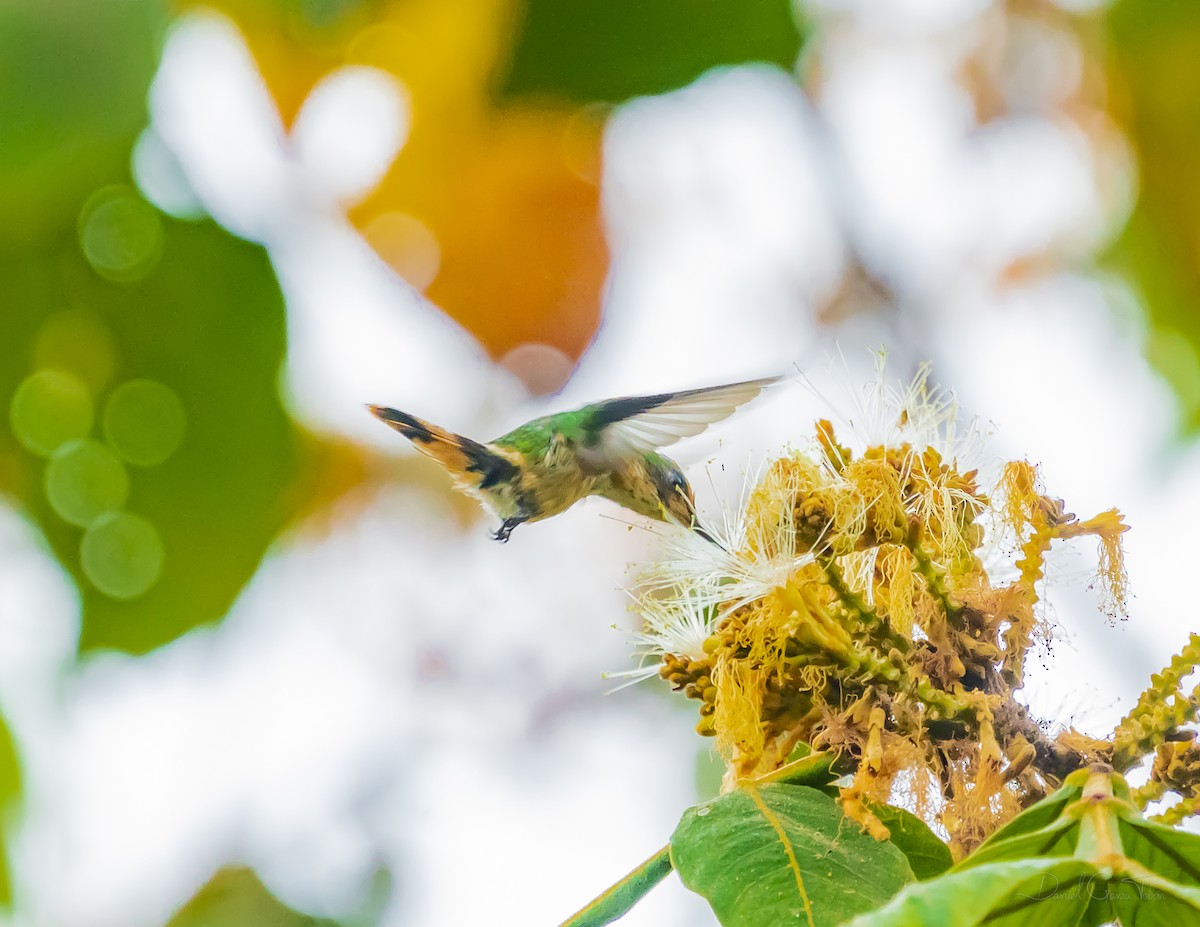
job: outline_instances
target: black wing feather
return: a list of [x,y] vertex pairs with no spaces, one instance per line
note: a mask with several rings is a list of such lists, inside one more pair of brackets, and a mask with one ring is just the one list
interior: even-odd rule
[[586,413],[580,425],[585,434],[584,445],[589,449],[605,446],[609,456],[623,456],[633,453],[646,453],[669,445],[680,439],[699,434],[712,424],[723,419],[766,387],[777,381],[779,377],[768,377],[711,387],[608,400],[579,411]]
[[669,392],[644,396],[616,398],[598,403],[593,408],[593,412],[586,424],[589,444],[593,444],[599,439],[604,428],[642,413],[655,409],[670,400],[686,394]]

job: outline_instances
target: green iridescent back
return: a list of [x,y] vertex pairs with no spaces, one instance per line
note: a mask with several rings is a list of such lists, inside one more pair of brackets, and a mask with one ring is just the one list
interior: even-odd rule
[[586,425],[591,416],[592,406],[577,410],[537,418],[494,440],[492,444],[513,449],[524,455],[539,455],[546,450],[555,436],[560,434],[570,442],[581,441],[586,444],[594,444],[595,436]]

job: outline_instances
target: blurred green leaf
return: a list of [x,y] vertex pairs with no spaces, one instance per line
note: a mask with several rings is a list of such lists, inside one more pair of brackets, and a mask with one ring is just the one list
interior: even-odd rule
[[753,62],[770,62],[791,71],[802,45],[802,33],[789,0],[606,0],[602,2],[577,2],[573,0],[529,0],[507,77],[501,89],[502,96],[545,95],[578,101],[618,103],[634,96],[662,93],[684,86],[712,67]]
[[695,777],[696,792],[699,798],[704,800],[714,797],[719,794],[726,768],[724,761],[718,751],[714,750],[705,739],[701,744],[696,756]]
[[0,715],[0,825],[3,825],[3,833],[0,833],[0,910],[11,908],[13,901],[11,879],[8,862],[7,839],[8,826],[11,822],[11,812],[20,797],[22,786],[20,765],[15,743],[5,719]]
[[273,5],[281,9],[294,28],[300,26],[313,30],[332,29],[340,26],[353,17],[379,5],[379,0],[273,0]]
[[265,250],[236,238],[211,222],[185,223],[165,217],[130,186],[129,165],[134,142],[145,126],[147,96],[168,14],[160,0],[51,0],[34,5],[0,1],[0,404],[0,490],[10,493],[37,520],[59,559],[76,578],[83,597],[82,651],[106,646],[142,653],[224,615],[275,536],[304,500],[297,486],[309,448],[289,421],[278,396],[277,379],[286,344],[283,298]]
[[1148,309],[1150,328],[1146,353],[1179,396],[1188,428],[1200,428],[1200,175],[1196,170],[1196,154],[1200,146],[1200,4],[1190,0],[1120,0],[1107,14],[1111,96],[1115,115],[1121,120],[1135,147],[1139,164],[1139,198],[1133,217],[1109,254],[1109,262],[1129,276]]
[[267,890],[255,873],[245,868],[231,867],[220,871],[181,909],[168,922],[167,927],[332,927],[338,922],[306,916],[286,906]]
[[0,249],[55,235],[60,229],[73,226],[82,200],[106,180],[123,175],[132,139],[145,124],[147,89],[158,62],[162,37],[167,23],[167,4],[161,0],[123,0],[114,3],[91,0],[41,0],[35,3],[0,0]]
[[[115,356],[109,381],[92,396],[98,411],[107,413],[109,399],[127,397],[129,381],[152,382],[177,397],[186,421],[167,420],[170,454],[153,466],[129,467],[130,490],[124,510],[148,523],[154,534],[124,532],[107,546],[88,543],[89,559],[80,560],[84,534],[57,514],[46,497],[42,461],[15,446],[15,440],[0,426],[0,456],[9,455],[15,475],[10,487],[40,523],[58,557],[76,577],[83,592],[82,651],[105,646],[141,653],[172,639],[196,625],[221,619],[270,543],[302,501],[295,488],[306,451],[282,407],[276,383],[285,348],[283,300],[268,259],[262,248],[238,240],[211,222],[189,224],[162,218],[164,250],[154,269],[136,283],[114,285],[95,275],[74,243],[0,261],[1,288],[18,311],[0,316],[0,408],[6,409],[19,381],[31,374],[39,339],[62,307],[84,307],[110,335]],[[146,573],[161,554],[161,575]]]

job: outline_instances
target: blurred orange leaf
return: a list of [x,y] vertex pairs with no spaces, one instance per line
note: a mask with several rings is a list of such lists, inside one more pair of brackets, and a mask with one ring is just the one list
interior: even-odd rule
[[407,143],[376,190],[350,211],[350,218],[385,261],[474,334],[495,359],[526,343],[548,344],[573,360],[581,354],[600,322],[600,294],[609,261],[599,214],[600,116],[552,102],[495,107],[491,89],[510,52],[519,6],[511,0],[411,0],[402,4],[350,4],[341,20],[319,27],[301,24],[279,7],[266,8],[252,0],[218,0],[217,5],[239,23],[286,123],[293,121],[311,88],[327,73],[345,65],[372,66],[397,77],[408,93],[411,123]]

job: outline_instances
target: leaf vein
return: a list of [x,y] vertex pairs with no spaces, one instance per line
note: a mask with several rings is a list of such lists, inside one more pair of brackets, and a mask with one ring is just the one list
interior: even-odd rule
[[803,904],[809,927],[815,927],[815,923],[810,900],[806,891],[801,871],[790,840],[778,819],[763,801],[757,789],[750,785],[746,790],[757,807],[774,831],[783,846]]

